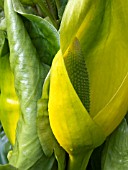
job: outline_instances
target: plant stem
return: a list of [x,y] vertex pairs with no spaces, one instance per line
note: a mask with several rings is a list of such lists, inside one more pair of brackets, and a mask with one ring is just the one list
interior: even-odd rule
[[69,157],[68,170],[86,170],[86,168],[88,164],[88,162],[93,150],[87,150],[87,151],[81,154],[75,155],[69,155]]

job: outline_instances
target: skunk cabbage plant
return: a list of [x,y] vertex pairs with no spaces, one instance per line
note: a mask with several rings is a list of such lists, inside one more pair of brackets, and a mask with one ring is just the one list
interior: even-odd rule
[[119,124],[127,112],[128,106],[128,50],[127,46],[128,38],[128,11],[127,9],[128,1],[115,0],[106,0],[104,1],[100,0],[96,1],[86,0],[77,0],[79,1],[70,0],[66,7],[60,28],[60,49],[53,61],[50,76],[50,81],[49,104],[48,104],[50,124],[53,132],[58,142],[69,154],[69,160],[68,169],[73,170],[77,169],[82,170],[86,168],[89,158],[94,148],[102,144],[106,138]]
[[[125,136],[121,129],[125,128],[124,132],[127,131],[126,121],[117,128],[123,119],[128,110],[128,50],[127,46],[128,40],[128,0],[66,0],[1,0],[0,3],[0,121],[7,136],[12,145],[8,150],[12,149],[9,153],[5,152],[6,161],[7,165],[0,165],[0,169],[39,170],[85,170],[92,166],[93,157],[92,153],[96,147],[100,147],[103,143],[107,143],[101,159],[102,161],[102,170],[119,167],[119,168],[128,167],[127,162],[124,166],[120,163],[115,167],[115,160],[117,155],[119,160],[126,162],[127,158],[124,158],[125,152],[125,146],[122,145],[127,143]],[[119,146],[119,153],[122,147],[122,157],[116,153],[116,146]],[[112,144],[116,144],[113,153],[111,148]],[[115,129],[115,137],[111,134]],[[0,156],[4,154],[1,148]],[[121,134],[124,139],[121,141]],[[106,156],[106,161],[103,156]],[[110,157],[109,153],[112,153]]]

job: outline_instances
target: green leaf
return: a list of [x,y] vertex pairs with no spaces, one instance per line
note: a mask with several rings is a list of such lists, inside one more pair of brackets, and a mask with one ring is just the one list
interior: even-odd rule
[[6,32],[2,30],[0,30],[0,57],[1,57],[7,54],[9,51],[8,43],[6,37]]
[[6,55],[1,57],[0,60],[1,64],[0,71],[1,91],[0,102],[0,117],[2,125],[7,136],[12,145],[14,145],[15,141],[16,130],[17,122],[19,118],[20,111],[19,107],[19,103],[18,98],[15,91],[14,82],[14,76],[11,70],[10,65],[9,58],[9,54]]
[[47,6],[54,19],[57,20],[58,18],[57,14],[57,10],[55,0],[44,0],[45,2],[46,4],[47,2]]
[[21,2],[22,3],[26,5],[34,5],[36,3],[34,1],[36,0],[20,0]]
[[43,150],[46,155],[46,156],[50,156],[54,153],[55,156],[58,162],[58,170],[65,170],[66,163],[65,160],[65,152],[62,148],[58,143],[54,136],[50,126],[49,119],[48,107],[49,93],[49,88],[50,78],[49,73],[45,80],[43,88],[43,92],[42,97],[38,102],[38,108],[37,125],[38,134],[42,147]]
[[0,170],[15,170],[17,169],[12,166],[8,164],[4,165],[0,165]]
[[66,3],[67,5],[68,0],[54,0],[56,1],[56,5],[58,10],[58,15],[60,19],[62,19],[63,13],[65,9]]
[[0,30],[5,31],[6,31],[6,22],[5,18],[2,18],[0,22]]
[[12,147],[10,143],[3,130],[0,132],[0,164],[4,164],[8,163],[7,155],[9,151],[10,149],[11,151]]
[[34,0],[35,2],[38,6],[42,13],[43,13],[44,17],[48,17],[49,18],[51,23],[53,24],[56,29],[60,28],[59,27],[59,24],[57,20],[56,21],[56,17],[57,13],[56,15],[55,3],[54,0],[48,1],[50,0],[45,1],[47,0]]
[[24,170],[28,169],[34,165],[41,157],[43,157],[42,166],[43,168],[46,162],[51,161],[51,159],[46,157],[43,152],[37,135],[36,126],[37,105],[37,101],[41,96],[42,85],[45,77],[48,71],[48,68],[40,63],[37,53],[25,28],[21,18],[14,10],[13,7],[12,0],[5,0],[5,15],[7,23],[7,31],[10,50],[10,61],[12,70],[14,75],[15,83],[15,87],[20,103],[20,107],[21,111],[20,118],[18,124],[16,138],[16,142],[11,156],[9,160],[9,163],[19,169],[24,169]]
[[28,23],[27,30],[31,38],[33,43],[36,48],[38,55],[39,55],[42,62],[47,64],[50,65],[51,65],[52,61],[53,58],[59,49],[59,35],[56,29],[47,21],[42,18],[31,14],[27,14],[24,9],[22,5],[17,0],[13,0],[14,4],[13,2],[14,9],[15,11],[23,16],[29,20],[30,22]]
[[0,7],[3,8],[4,8],[4,0],[1,0],[0,3]]
[[104,150],[103,149],[102,162],[102,170],[111,170],[109,169],[116,170],[127,170],[128,168],[128,136],[128,125],[125,119],[124,119],[117,129],[113,132],[111,136],[107,139]]
[[54,165],[55,159],[54,155],[53,155],[48,159],[46,160],[45,158],[44,160],[45,156],[43,154],[42,157],[30,168],[27,170],[37,170],[35,169],[41,170],[45,170],[43,169],[50,170],[54,170],[52,169]]

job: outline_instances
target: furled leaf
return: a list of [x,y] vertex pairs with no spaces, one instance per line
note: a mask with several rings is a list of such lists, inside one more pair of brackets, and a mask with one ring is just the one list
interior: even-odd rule
[[44,155],[37,135],[36,126],[37,104],[37,100],[41,97],[41,93],[43,81],[48,71],[47,67],[41,64],[35,48],[34,47],[22,21],[21,17],[14,11],[13,7],[12,0],[5,0],[5,15],[7,23],[7,31],[10,50],[10,61],[12,70],[14,75],[15,83],[15,88],[19,99],[21,112],[20,117],[18,124],[16,138],[16,142],[11,156],[9,160],[10,164],[17,168],[26,170],[30,168],[42,157],[42,168],[49,170],[45,165],[48,160],[53,162],[52,157],[48,158]]
[[14,10],[29,20],[30,22],[28,23],[27,30],[31,38],[33,43],[37,50],[38,55],[39,55],[42,62],[47,64],[50,65],[51,65],[52,60],[55,55],[57,52],[59,48],[59,35],[56,29],[48,22],[42,18],[41,17],[30,14],[27,14],[24,9],[22,5],[17,0],[13,0],[13,2]]
[[116,170],[127,170],[128,168],[128,125],[125,119],[124,119],[122,123],[119,126],[112,134],[107,140],[102,156],[102,170],[111,170],[109,169]]

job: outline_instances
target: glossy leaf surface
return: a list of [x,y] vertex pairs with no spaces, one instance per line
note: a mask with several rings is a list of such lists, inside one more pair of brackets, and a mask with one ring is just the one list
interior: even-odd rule
[[18,123],[16,143],[13,150],[12,154],[9,160],[10,164],[20,169],[28,169],[31,167],[42,157],[43,159],[42,163],[45,164],[48,159],[50,162],[50,158],[48,158],[43,154],[41,146],[37,135],[36,126],[37,103],[37,101],[41,95],[42,84],[45,77],[47,73],[47,68],[45,65],[41,65],[36,51],[26,30],[22,21],[21,17],[14,11],[13,7],[12,0],[5,0],[5,14],[7,22],[7,28],[8,38],[10,50],[10,61],[15,80],[15,86],[16,90],[20,103],[21,115]]
[[127,120],[123,120],[123,121],[119,126],[112,134],[108,139],[105,146],[102,157],[102,170],[111,170],[109,169],[118,170],[127,170],[128,168],[128,145],[128,125],[126,121]]

